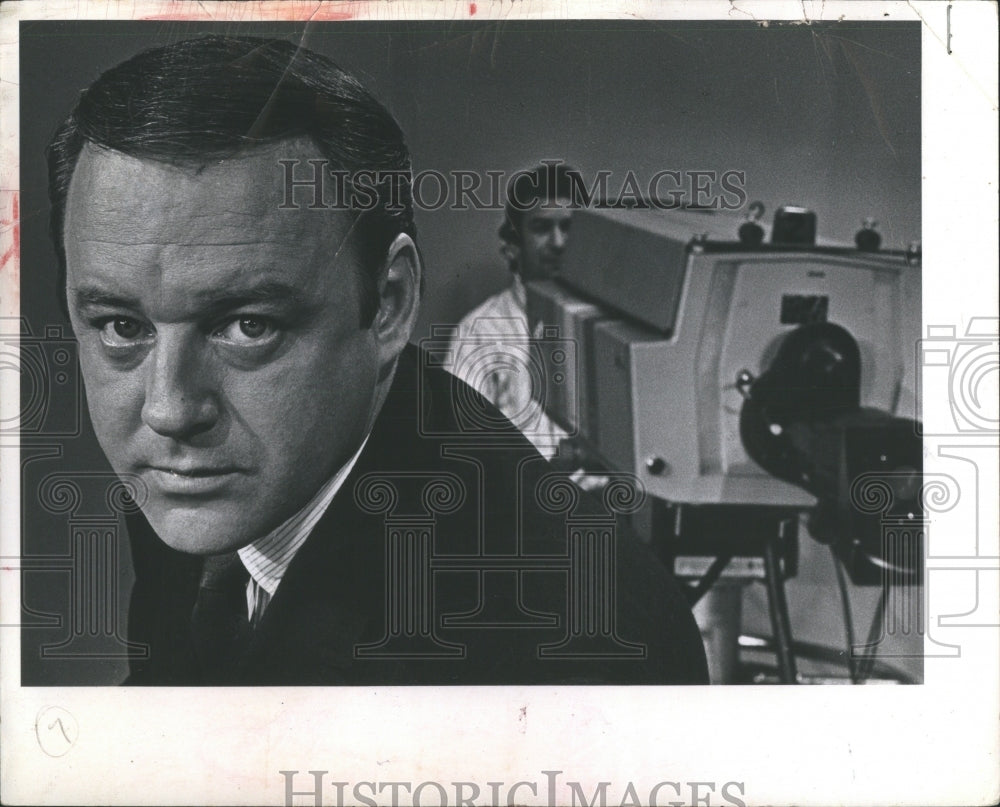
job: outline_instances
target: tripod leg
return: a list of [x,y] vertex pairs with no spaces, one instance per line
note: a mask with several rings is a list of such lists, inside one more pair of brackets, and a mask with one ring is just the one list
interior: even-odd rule
[[774,637],[780,676],[783,683],[797,683],[796,663],[793,651],[789,614],[785,591],[778,561],[778,539],[769,539],[764,546],[765,578],[768,591],[770,620]]

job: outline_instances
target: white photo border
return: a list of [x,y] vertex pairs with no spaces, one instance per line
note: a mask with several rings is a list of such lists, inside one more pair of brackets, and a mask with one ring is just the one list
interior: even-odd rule
[[[979,506],[950,512],[937,529],[980,530],[978,557],[928,559],[928,619],[933,633],[962,648],[959,658],[926,658],[924,685],[911,687],[621,688],[592,687],[168,689],[19,687],[20,649],[16,627],[0,633],[2,681],[2,798],[9,804],[285,804],[285,770],[299,771],[295,789],[309,790],[312,770],[326,770],[325,782],[441,782],[454,794],[453,782],[505,782],[504,797],[518,780],[538,783],[517,791],[520,803],[549,804],[544,771],[561,770],[554,803],[569,804],[575,780],[589,796],[602,781],[612,782],[608,802],[618,804],[630,781],[642,802],[659,781],[682,783],[683,794],[661,790],[661,799],[693,803],[688,782],[715,782],[714,805],[722,783],[739,782],[729,793],[750,804],[990,804],[1000,796],[1000,672],[996,436],[982,443]],[[342,19],[401,20],[592,18],[800,20],[921,20],[923,27],[923,322],[965,333],[973,318],[997,317],[997,5],[978,2],[599,2],[595,0],[511,2],[151,2],[44,2],[6,2],[0,10],[0,152],[3,228],[0,317],[19,316],[19,258],[16,250],[19,141],[18,22],[30,19],[196,19],[215,20]],[[0,457],[3,568],[0,625],[17,625],[20,604],[19,541],[19,461],[16,443],[3,442]],[[45,751],[37,727],[56,715],[73,728],[72,747],[57,756]],[[948,390],[938,386],[923,389],[926,432],[948,419]],[[929,473],[968,442],[953,436],[927,438],[924,469]],[[2,417],[16,416],[18,384],[3,374]],[[980,619],[961,620],[977,580]],[[336,803],[336,791],[329,783],[324,803]]]

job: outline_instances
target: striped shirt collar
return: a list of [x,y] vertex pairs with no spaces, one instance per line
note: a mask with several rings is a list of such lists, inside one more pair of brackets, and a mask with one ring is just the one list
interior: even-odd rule
[[267,535],[238,550],[241,560],[255,583],[273,597],[291,561],[323,515],[353,468],[368,441],[367,436],[353,457],[330,479],[320,488],[312,499],[298,512]]

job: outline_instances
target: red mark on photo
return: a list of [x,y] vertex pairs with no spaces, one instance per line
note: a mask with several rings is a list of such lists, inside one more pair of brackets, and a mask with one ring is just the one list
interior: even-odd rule
[[[12,236],[10,245],[0,256],[0,267],[4,267],[20,254],[20,224],[19,201],[19,190],[6,193],[11,202],[3,204],[4,213],[0,220],[0,224],[5,232],[9,228]],[[14,281],[19,280],[15,274]],[[10,212],[8,213],[8,203]]]
[[[262,19],[296,21],[340,21],[353,19],[355,15],[351,9],[333,8],[326,4],[315,2],[304,2],[297,0],[281,0],[277,2],[256,3],[256,9]],[[188,20],[209,20],[218,19],[222,21],[231,18],[224,12],[216,14],[210,9],[196,7],[182,0],[167,4],[164,10],[152,15],[143,16],[142,19],[179,21]]]

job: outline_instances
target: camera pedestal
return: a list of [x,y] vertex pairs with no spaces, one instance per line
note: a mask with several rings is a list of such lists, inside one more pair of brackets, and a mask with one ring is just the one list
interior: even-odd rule
[[695,505],[671,503],[655,500],[648,516],[653,547],[679,580],[688,583],[688,594],[706,646],[711,683],[737,683],[739,679],[739,652],[743,594],[748,583],[762,580],[767,585],[771,622],[781,683],[797,683],[797,673],[783,580],[797,573],[799,511],[791,508],[747,505]]
[[711,684],[732,683],[738,679],[739,652],[739,638],[741,630],[743,597],[748,581],[736,578],[717,581],[701,598],[692,609],[703,639],[709,668],[709,679]]

